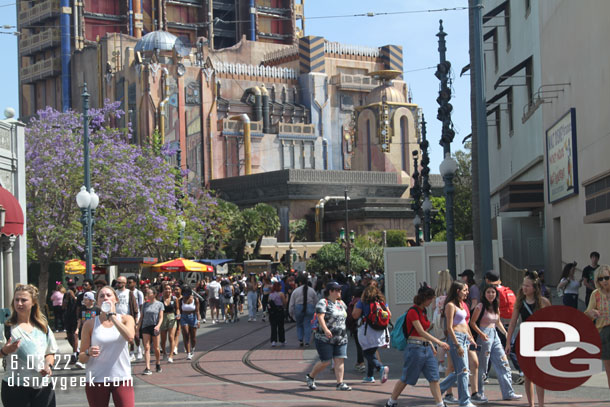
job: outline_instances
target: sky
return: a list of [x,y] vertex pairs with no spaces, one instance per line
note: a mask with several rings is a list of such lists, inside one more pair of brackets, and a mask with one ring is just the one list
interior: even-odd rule
[[[452,64],[454,80],[451,104],[454,108],[452,115],[456,133],[452,147],[452,151],[460,147],[463,138],[470,134],[470,108],[469,101],[470,77],[466,75],[460,77],[459,72],[468,62],[468,10],[426,11],[431,10],[461,8],[467,6],[468,0],[378,0],[374,2],[359,0],[305,0],[305,35],[324,36],[328,40],[347,44],[379,47],[387,44],[402,45],[404,61],[404,79],[410,87],[414,102],[422,108],[427,124],[427,135],[430,142],[431,171],[436,174],[442,158],[442,149],[438,143],[442,126],[436,118],[439,81],[434,75],[439,60],[438,43],[439,19],[443,20],[444,30],[447,34],[447,58]],[[0,66],[0,76],[4,79],[0,93],[0,113],[8,106],[14,107],[18,115],[17,36],[0,33],[0,47],[6,59]],[[0,25],[16,26],[15,0],[0,0]],[[374,17],[316,18],[321,17],[360,14],[369,12],[380,13],[410,12],[403,14],[379,15]],[[5,32],[16,29],[0,29]]]

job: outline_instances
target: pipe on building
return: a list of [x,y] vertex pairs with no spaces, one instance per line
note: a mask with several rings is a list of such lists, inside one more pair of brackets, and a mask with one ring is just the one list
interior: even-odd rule
[[254,121],[261,121],[263,116],[262,109],[262,94],[261,90],[262,89],[257,86],[256,86],[246,89],[246,92],[252,93],[255,97],[254,116]]
[[134,34],[135,38],[141,38],[142,34],[142,30],[141,25],[142,25],[141,14],[141,0],[131,0],[133,3],[133,14],[137,17],[133,20],[135,20],[133,27]]
[[214,175],[213,152],[213,139],[211,121],[211,117],[212,113],[216,107],[217,99],[217,86],[215,76],[212,79],[213,83],[212,87],[213,97],[213,101],[207,116],[207,126],[209,138],[209,157],[210,167],[209,178],[210,180],[214,179]]
[[209,22],[208,29],[208,33],[209,49],[212,50],[214,49],[214,26],[213,5],[213,0],[209,0],[208,19],[208,24]]
[[[332,199],[337,200],[345,200],[345,196],[326,196],[323,198],[321,198],[315,207],[316,236],[319,242],[323,242],[323,233],[324,211],[325,203]],[[351,200],[348,196],[346,200]]]
[[158,24],[159,30],[163,30],[164,29],[163,22],[163,18],[162,16],[164,12],[163,9],[163,0],[158,0],[158,6],[157,10],[158,18]]
[[269,94],[267,89],[263,83],[260,87],[260,89],[262,96],[262,105],[263,133],[271,133],[270,126],[270,119],[269,98]]
[[164,99],[160,102],[158,110],[159,122],[159,129],[161,137],[161,145],[165,145],[165,107],[169,101],[170,97],[169,92],[169,86],[167,82],[168,71],[167,68],[162,68],[162,80],[164,92]]
[[62,111],[65,112],[71,108],[71,94],[70,90],[71,82],[71,36],[70,17],[69,13],[71,9],[70,6],[70,0],[60,0],[61,10],[60,24],[61,32],[61,47],[62,89]]
[[74,30],[74,37],[75,50],[76,50],[80,49],[79,42],[79,25],[78,18],[79,20],[78,7],[78,3],[76,0],[73,5],[72,14],[73,12]]
[[249,4],[250,24],[250,36],[249,40],[252,41],[256,41],[256,17],[255,0],[250,0]]
[[231,117],[231,120],[241,120],[243,124],[244,132],[244,157],[245,171],[245,175],[251,175],[251,132],[250,119],[247,114],[242,114],[240,115]]
[[[132,36],[134,35],[133,27],[133,0],[129,0],[129,35]],[[140,0],[136,0],[137,3]]]

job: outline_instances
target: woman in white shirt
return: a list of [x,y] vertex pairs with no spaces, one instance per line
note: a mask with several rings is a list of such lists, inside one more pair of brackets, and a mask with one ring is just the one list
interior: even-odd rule
[[127,344],[133,340],[135,335],[135,323],[133,317],[127,314],[116,314],[116,306],[119,301],[117,293],[109,286],[105,286],[97,293],[97,303],[101,310],[101,314],[95,318],[85,322],[82,333],[81,350],[79,361],[86,364],[86,377],[91,379],[93,386],[87,384],[86,389],[87,399],[90,407],[105,407],[109,406],[110,394],[116,407],[134,407],[135,400],[129,353]]
[[318,301],[317,295],[314,289],[308,285],[308,278],[306,272],[298,276],[297,282],[299,285],[292,293],[290,297],[289,308],[289,315],[296,321],[297,333],[297,338],[301,347],[305,346],[309,346],[312,331],[311,326],[311,321],[315,312],[315,308]]
[[564,266],[560,282],[558,285],[558,289],[563,289],[563,304],[578,309],[578,294],[580,287],[582,284],[582,280],[576,280],[574,275],[576,270],[576,262],[572,262],[567,264]]
[[38,302],[38,289],[32,285],[18,284],[15,289],[13,300],[11,304],[12,314],[5,323],[2,330],[2,346],[0,350],[0,355],[6,359],[5,373],[3,378],[1,399],[4,406],[51,407],[56,406],[55,393],[49,381],[54,363],[54,355],[58,349],[53,333],[41,311]]

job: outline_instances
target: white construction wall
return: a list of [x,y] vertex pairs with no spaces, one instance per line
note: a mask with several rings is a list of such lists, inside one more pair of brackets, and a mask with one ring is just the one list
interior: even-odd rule
[[[447,251],[445,242],[430,242],[418,247],[385,248],[384,252],[385,268],[385,293],[387,302],[395,320],[413,304],[413,300],[421,283],[427,282],[432,288],[436,288],[439,270],[447,269]],[[456,266],[457,274],[468,268],[474,270],[474,250],[472,241],[457,241],[456,246]],[[497,240],[492,241],[494,269],[499,272],[499,258],[503,254],[498,252]],[[478,284],[481,278],[476,278]]]

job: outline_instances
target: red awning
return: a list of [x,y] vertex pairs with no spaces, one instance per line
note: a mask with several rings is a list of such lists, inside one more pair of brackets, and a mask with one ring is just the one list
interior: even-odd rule
[[0,230],[0,234],[8,236],[13,235],[23,235],[24,219],[24,213],[18,201],[12,193],[6,189],[0,186],[0,204],[5,210],[5,226]]

